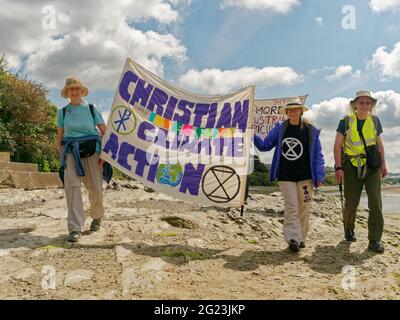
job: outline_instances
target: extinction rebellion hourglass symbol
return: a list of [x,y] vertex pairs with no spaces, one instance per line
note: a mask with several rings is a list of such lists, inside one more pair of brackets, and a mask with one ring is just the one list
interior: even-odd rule
[[202,182],[202,188],[203,192],[208,199],[214,202],[219,203],[224,203],[228,202],[232,200],[236,197],[239,192],[240,188],[240,178],[237,174],[233,168],[226,166],[214,166],[207,171],[204,176]]
[[294,161],[298,159],[302,156],[303,152],[303,146],[299,140],[295,138],[285,138],[282,143],[282,154],[286,159],[290,161]]

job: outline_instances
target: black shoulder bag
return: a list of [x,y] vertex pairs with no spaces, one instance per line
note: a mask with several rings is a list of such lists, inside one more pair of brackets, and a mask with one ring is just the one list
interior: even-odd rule
[[367,146],[362,132],[361,128],[358,128],[358,131],[361,138],[363,142],[365,151],[366,153],[366,161],[367,167],[373,169],[377,169],[381,167],[381,153],[377,145],[377,144],[369,146]]
[[[80,157],[81,159],[92,156],[96,151],[97,144],[97,140],[88,140],[90,141],[81,142],[79,145],[79,149]],[[89,108],[94,121],[95,121],[94,110],[93,111],[94,107],[93,104],[89,104]],[[63,109],[63,119],[65,118],[66,108],[65,106]]]

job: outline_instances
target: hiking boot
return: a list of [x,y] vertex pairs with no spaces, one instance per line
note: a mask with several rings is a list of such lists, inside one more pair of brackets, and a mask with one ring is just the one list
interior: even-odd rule
[[368,247],[369,250],[377,253],[382,253],[384,252],[384,248],[380,243],[379,241],[370,241]]
[[353,230],[349,230],[345,231],[345,239],[350,242],[355,242],[356,240],[355,232],[354,229]]
[[301,241],[299,247],[300,248],[305,248],[306,246],[304,241]]
[[81,233],[76,231],[73,231],[69,233],[67,240],[69,242],[77,242],[81,236]]
[[296,241],[292,239],[291,241],[290,239],[289,248],[292,252],[298,252],[299,250],[299,243]]
[[93,219],[93,220],[90,226],[90,231],[98,231],[100,229],[101,219]]

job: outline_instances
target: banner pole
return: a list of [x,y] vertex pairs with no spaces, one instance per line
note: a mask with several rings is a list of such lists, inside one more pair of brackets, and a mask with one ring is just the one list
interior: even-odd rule
[[[248,141],[248,147],[247,145],[248,151],[248,156],[249,156],[248,160],[247,169],[247,173],[245,181],[246,181],[246,186],[243,205],[241,206],[241,210],[240,217],[243,217],[244,213],[244,206],[247,202],[247,201],[249,194],[250,177],[249,170],[249,162],[251,161],[250,148],[251,143],[252,139],[249,138]],[[254,121],[254,114],[253,116],[254,108],[254,93],[255,87],[253,84],[252,89],[251,104],[250,106],[248,122],[247,128],[250,129],[254,128],[253,127]]]
[[241,207],[241,212],[240,217],[243,217],[244,213],[244,207],[246,203],[247,205],[247,201],[249,194],[249,189],[250,185],[249,184],[250,180],[250,176],[248,174],[246,177],[246,183],[245,196],[244,203]]

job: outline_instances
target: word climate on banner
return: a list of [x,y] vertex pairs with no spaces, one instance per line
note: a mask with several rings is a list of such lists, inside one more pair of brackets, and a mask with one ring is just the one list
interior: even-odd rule
[[235,93],[216,96],[203,96],[186,91],[163,80],[128,58],[124,68],[116,92],[110,114],[106,133],[103,138],[102,157],[118,169],[153,189],[183,200],[190,201],[203,205],[218,205],[232,207],[240,207],[244,202],[244,196],[249,165],[250,144],[252,136],[254,93],[254,87],[245,88]]

